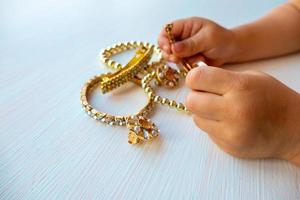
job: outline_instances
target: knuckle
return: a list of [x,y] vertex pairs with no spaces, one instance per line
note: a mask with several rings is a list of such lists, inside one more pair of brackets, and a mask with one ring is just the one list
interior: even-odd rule
[[218,33],[216,29],[212,27],[208,29],[209,37],[209,39],[214,40],[217,38]]
[[218,32],[214,27],[210,26],[208,27],[207,28],[205,32],[205,37],[207,41],[214,41],[218,38],[217,35],[218,37]]
[[248,70],[243,73],[246,73],[252,75],[259,76],[263,76],[268,75],[263,72],[255,70]]
[[253,111],[254,109],[253,107],[255,106],[242,102],[243,103],[238,102],[237,101],[233,107],[230,112],[229,119],[234,123],[243,123],[245,127],[247,125],[254,119],[252,118],[258,113],[254,113]]
[[193,16],[189,18],[193,21],[203,20],[202,19],[202,18],[197,16]]
[[244,91],[245,90],[249,90],[251,85],[250,78],[248,76],[240,75],[242,76],[237,76],[237,77],[233,83],[234,84],[233,87],[238,90]]
[[194,53],[192,54],[197,53],[197,42],[193,36],[192,38],[190,38],[188,46],[191,48],[191,52],[192,52]]

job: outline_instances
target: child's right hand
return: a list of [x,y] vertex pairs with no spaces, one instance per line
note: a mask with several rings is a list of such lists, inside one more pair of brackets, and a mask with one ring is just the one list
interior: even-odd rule
[[200,129],[204,130],[221,149],[230,154],[238,157],[249,158],[268,158],[273,157],[287,160],[299,166],[300,166],[300,125],[299,121],[300,113],[300,94],[284,85],[284,84],[267,74],[255,71],[235,72],[209,66],[211,67],[196,67],[191,70],[186,77],[186,85],[193,90],[187,95],[185,104],[187,108],[193,115],[194,122]]
[[158,41],[159,45],[163,52],[164,57],[168,60],[175,62],[178,62],[178,58],[184,58],[191,64],[195,63],[199,61],[205,61],[208,65],[215,66],[219,66],[223,64],[231,61],[234,54],[236,48],[235,39],[234,33],[230,30],[223,27],[207,19],[202,18],[198,17],[194,17],[185,19],[178,20],[173,22],[173,34],[177,42],[171,45],[169,42],[165,29],[163,29],[159,36]]

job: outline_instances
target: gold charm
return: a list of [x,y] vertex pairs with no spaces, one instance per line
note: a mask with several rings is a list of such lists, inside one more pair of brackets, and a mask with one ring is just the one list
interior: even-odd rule
[[153,46],[149,48],[143,47],[137,50],[135,55],[128,63],[125,67],[121,69],[114,73],[109,73],[104,77],[102,79],[100,86],[102,93],[106,93],[111,91],[115,89],[129,81],[133,80],[136,75],[141,72],[147,70],[149,60],[150,60],[153,53]]
[[160,131],[159,130],[155,124],[148,119],[142,116],[138,116],[134,115],[132,116],[130,116],[127,120],[127,126],[129,129],[128,139],[128,143],[132,144],[136,144],[140,142],[141,141],[149,141],[158,136]]
[[164,65],[159,65],[156,69],[156,78],[158,85],[162,85],[167,88],[172,88],[178,85],[180,77],[180,75],[179,71],[176,70],[167,65],[163,64]]

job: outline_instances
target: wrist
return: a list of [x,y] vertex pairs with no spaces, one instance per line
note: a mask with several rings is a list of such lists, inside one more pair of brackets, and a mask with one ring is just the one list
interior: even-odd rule
[[232,35],[232,39],[230,47],[231,53],[231,55],[228,61],[228,63],[234,63],[241,62],[244,54],[245,54],[244,42],[245,38],[244,40],[245,37],[241,28],[237,27],[229,30],[230,31]]

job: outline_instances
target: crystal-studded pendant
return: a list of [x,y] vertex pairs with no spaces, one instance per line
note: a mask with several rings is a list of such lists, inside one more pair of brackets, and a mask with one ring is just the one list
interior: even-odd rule
[[163,86],[168,88],[172,88],[178,85],[180,76],[179,72],[176,70],[167,65],[160,65],[156,70],[156,78],[159,85],[163,85]]
[[134,116],[136,115],[129,117],[127,120],[127,127],[129,128],[128,141],[131,144],[136,144],[140,142],[141,141],[149,141],[158,136],[160,131],[159,130],[155,124],[148,119],[142,116]]

